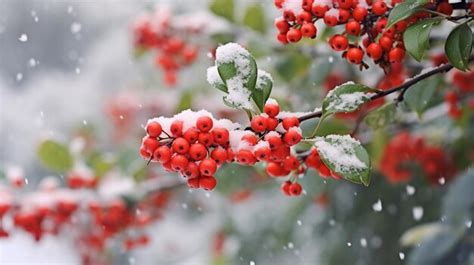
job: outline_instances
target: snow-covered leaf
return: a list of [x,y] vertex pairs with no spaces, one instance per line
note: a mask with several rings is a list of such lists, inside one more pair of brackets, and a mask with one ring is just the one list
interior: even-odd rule
[[216,54],[216,64],[218,73],[226,87],[228,95],[225,96],[226,100],[236,106],[243,109],[251,109],[252,105],[250,100],[252,92],[255,88],[257,77],[257,66],[255,60],[247,50],[235,43],[229,43],[218,47]]
[[327,94],[323,102],[323,115],[327,115],[331,114],[345,112],[343,113],[352,112],[356,110],[363,104],[370,100],[370,97],[375,94],[371,92],[374,90],[364,85],[358,84],[351,82],[346,83],[336,87]]
[[44,166],[50,170],[60,173],[66,172],[68,170],[72,168],[73,164],[73,159],[66,145],[57,142],[52,140],[46,140],[42,142],[38,149],[38,155],[40,160]]
[[368,187],[370,180],[370,169],[371,167],[369,155],[363,146],[359,142],[348,135],[330,135],[323,137],[318,137],[314,144],[323,162],[335,173],[343,178],[358,184],[363,184]]
[[400,244],[405,247],[412,246],[413,246],[428,238],[433,237],[442,231],[443,227],[440,223],[430,223],[428,224],[424,224],[413,227],[408,230],[404,232],[400,239]]

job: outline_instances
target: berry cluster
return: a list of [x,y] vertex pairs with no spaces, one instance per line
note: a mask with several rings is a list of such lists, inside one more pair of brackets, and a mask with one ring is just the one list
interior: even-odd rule
[[414,137],[407,132],[403,132],[393,137],[385,149],[380,164],[380,170],[387,178],[392,183],[396,183],[408,181],[412,178],[414,167],[419,167],[424,173],[430,183],[435,184],[439,184],[441,179],[447,180],[453,176],[455,172],[453,163],[441,148],[427,145],[423,139],[418,137]]
[[[317,34],[316,22],[321,19],[327,27],[333,27],[344,25],[344,31],[331,37],[328,42],[333,50],[341,52],[343,57],[349,62],[366,68],[369,66],[363,61],[365,54],[384,69],[388,69],[391,63],[399,63],[405,58],[405,48],[403,42],[403,33],[408,26],[419,20],[431,16],[426,12],[419,12],[408,18],[397,23],[387,30],[386,26],[391,8],[400,3],[400,0],[392,0],[390,6],[382,0],[276,0],[274,5],[283,10],[283,15],[275,20],[275,25],[278,30],[277,40],[285,44],[291,42],[299,42],[303,37],[310,38],[315,38]],[[429,5],[436,11],[449,15],[454,10],[447,0],[443,0]]]
[[161,8],[156,10],[154,14],[145,16],[137,20],[133,28],[134,38],[134,43],[136,48],[141,51],[156,50],[155,61],[156,65],[164,71],[164,80],[167,85],[174,86],[177,82],[177,72],[184,66],[191,64],[196,60],[198,53],[198,49],[197,45],[189,42],[189,36],[199,33],[199,28],[194,26],[184,27],[177,27],[172,20],[172,15],[169,10]]
[[[450,90],[446,92],[445,97],[445,101],[448,105],[448,114],[452,119],[459,120],[463,115],[462,105],[461,104],[460,99],[465,98],[466,95],[474,92],[474,88],[473,84],[474,80],[474,71],[467,72],[455,71],[452,77],[452,82],[455,87],[457,87],[457,90]],[[470,98],[467,103],[469,109],[474,110],[474,99]]]
[[[120,198],[95,199],[91,200],[90,193],[59,188],[57,180],[45,178],[37,191],[19,196],[0,186],[0,237],[9,237],[9,233],[15,228],[20,229],[32,235],[35,240],[39,241],[46,235],[56,235],[64,231],[69,231],[72,227],[74,232],[70,234],[76,241],[77,246],[83,260],[83,264],[102,264],[98,261],[102,256],[109,240],[116,240],[117,236],[123,241],[123,249],[127,251],[137,247],[146,245],[149,241],[149,237],[144,231],[145,227],[160,219],[162,215],[162,209],[167,205],[169,198],[169,192],[156,192],[146,196],[133,207],[129,207],[124,199]],[[14,226],[8,229],[2,225],[8,223],[6,218],[10,219]]]
[[306,172],[307,168],[317,169],[322,177],[332,176],[338,179],[321,160],[315,148],[307,152],[296,152],[293,147],[299,143],[302,139],[299,119],[290,113],[280,112],[280,108],[277,102],[271,99],[264,105],[264,113],[253,117],[248,128],[241,129],[239,125],[226,120],[216,120],[206,111],[193,112],[188,110],[176,115],[172,118],[161,117],[149,120],[146,126],[147,135],[143,139],[140,151],[141,156],[147,160],[161,163],[166,170],[179,173],[186,178],[189,187],[211,190],[217,185],[214,175],[220,166],[228,162],[234,162],[244,165],[253,165],[258,162],[265,162],[268,175],[272,177],[283,177],[293,174],[282,186],[282,192],[287,195],[300,195],[302,190],[301,185],[297,183],[297,177]]

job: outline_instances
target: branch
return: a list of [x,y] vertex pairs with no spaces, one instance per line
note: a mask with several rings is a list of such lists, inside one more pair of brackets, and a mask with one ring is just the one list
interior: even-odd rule
[[[454,66],[448,63],[437,67],[427,72],[418,75],[410,79],[401,85],[390,89],[377,92],[374,96],[371,97],[369,101],[371,101],[379,98],[384,97],[395,92],[401,91],[400,95],[397,99],[397,101],[402,101],[405,92],[412,86],[417,83],[434,75],[441,73],[450,71]],[[299,121],[302,122],[310,119],[317,118],[321,117],[323,111],[316,111],[299,117]],[[469,58],[469,62],[474,61],[474,54]]]

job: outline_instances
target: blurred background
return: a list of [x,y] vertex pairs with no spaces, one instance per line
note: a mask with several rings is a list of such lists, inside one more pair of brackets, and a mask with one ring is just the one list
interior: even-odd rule
[[[375,66],[361,73],[354,67],[350,66],[324,42],[331,30],[320,27],[320,38],[285,47],[276,41],[273,21],[279,14],[272,1],[190,0],[129,1],[121,0],[91,1],[1,0],[0,7],[0,211],[2,205],[14,204],[17,215],[7,213],[0,222],[0,264],[335,264],[410,264],[474,265],[474,232],[472,218],[474,214],[473,119],[468,110],[461,120],[449,118],[443,98],[447,87],[464,88],[454,81],[459,73],[450,73],[440,77],[429,103],[416,110],[403,106],[391,124],[379,129],[363,122],[357,136],[368,149],[373,161],[372,183],[368,188],[343,181],[327,180],[310,171],[302,180],[304,194],[296,198],[284,197],[280,191],[280,182],[268,177],[262,165],[251,167],[227,164],[217,173],[218,187],[212,192],[188,189],[177,175],[167,173],[153,163],[148,168],[138,152],[146,121],[151,117],[170,116],[184,109],[206,109],[219,117],[245,122],[246,114],[227,107],[222,101],[222,93],[211,88],[206,81],[206,69],[214,64],[213,53],[219,44],[236,41],[251,51],[261,68],[271,73],[275,79],[273,94],[283,108],[294,111],[310,111],[319,106],[324,95],[336,85],[352,79],[373,86],[393,85],[431,65],[429,60],[422,65],[407,63],[404,69],[387,75]],[[186,47],[176,67],[170,67],[166,55],[175,51],[149,47],[145,23],[158,27],[155,33],[184,42]],[[409,174],[394,171],[379,165],[391,163],[392,159],[411,159],[397,157],[412,141],[417,151],[425,150],[429,161],[410,166]],[[350,133],[358,122],[357,116],[331,118],[319,134]],[[34,226],[38,211],[45,216],[55,216],[44,221],[42,230]],[[442,37],[450,26],[440,26],[436,32]],[[311,130],[315,123],[309,121],[303,129]],[[435,48],[430,56],[434,57],[441,51]],[[466,90],[474,90],[469,80]]]

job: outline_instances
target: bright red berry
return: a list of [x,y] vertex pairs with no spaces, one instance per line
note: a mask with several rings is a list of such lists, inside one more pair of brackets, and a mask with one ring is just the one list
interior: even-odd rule
[[293,43],[300,41],[302,37],[302,34],[300,30],[295,28],[292,28],[287,32],[286,37],[290,42],[295,42]]
[[199,117],[196,122],[196,127],[202,132],[206,133],[210,131],[212,129],[213,125],[213,121],[210,117],[206,116],[201,116],[203,117]]
[[316,26],[312,23],[306,23],[301,26],[301,32],[304,37],[311,38],[315,38],[317,34],[317,30]]
[[376,43],[372,43],[367,47],[366,51],[368,56],[372,58],[375,61],[379,60],[382,57],[383,53],[382,47],[378,44]]
[[330,40],[330,44],[333,50],[338,51],[342,51],[347,49],[348,45],[348,40],[345,36],[338,34],[336,35],[334,35]]
[[166,163],[166,162],[170,161],[172,153],[169,147],[165,145],[163,145],[156,149],[154,153],[153,154],[153,158],[161,163]]
[[355,36],[359,35],[360,31],[361,31],[361,27],[360,23],[354,20],[352,21],[347,22],[345,28],[346,28],[346,32],[350,34]]
[[147,124],[146,130],[149,136],[155,138],[160,136],[162,132],[162,126],[157,122],[154,121]]
[[299,196],[301,194],[302,190],[302,188],[300,184],[296,182],[292,184],[291,184],[289,188],[289,193],[293,196]]
[[224,145],[228,143],[229,139],[229,132],[227,129],[223,128],[216,128],[214,129],[213,129],[212,133],[214,137],[214,141],[218,144],[220,145]]
[[200,143],[195,143],[197,144],[192,144],[189,149],[189,154],[192,159],[196,161],[199,161],[207,157],[207,151],[206,146]]
[[386,1],[380,0],[376,0],[372,5],[372,12],[376,15],[380,15],[378,16],[384,15],[388,8],[385,2]]
[[199,187],[203,188],[204,189],[209,191],[214,189],[217,184],[217,183],[216,179],[212,176],[203,176],[199,178]]
[[181,155],[176,155],[172,158],[171,159],[171,167],[173,170],[178,172],[181,171],[185,170],[187,166],[189,161],[188,160],[185,156]]
[[216,161],[210,158],[205,158],[207,159],[202,160],[199,165],[199,168],[201,175],[208,176],[213,176],[217,169],[217,165]]
[[264,111],[269,117],[273,118],[277,116],[279,114],[280,110],[279,105],[272,102],[270,103],[266,103],[264,107]]
[[257,133],[264,132],[267,128],[267,118],[264,117],[260,115],[256,116],[254,116],[251,121],[251,127],[253,131]]
[[171,134],[176,137],[180,137],[182,135],[183,127],[183,122],[178,120],[174,120],[170,127]]
[[176,138],[173,142],[172,147],[175,152],[179,154],[186,154],[189,150],[190,146],[188,141],[184,138],[180,137],[178,138]]
[[294,117],[287,117],[283,119],[282,124],[282,125],[285,130],[288,130],[292,127],[297,127],[299,126],[299,122],[298,118]]
[[350,48],[347,52],[346,57],[349,62],[353,64],[360,64],[362,61],[364,54],[364,52],[359,48]]

